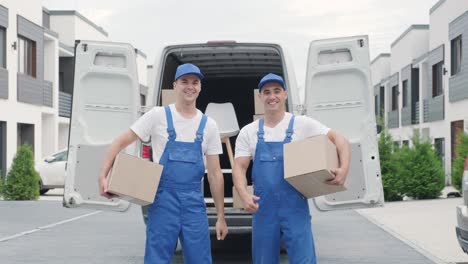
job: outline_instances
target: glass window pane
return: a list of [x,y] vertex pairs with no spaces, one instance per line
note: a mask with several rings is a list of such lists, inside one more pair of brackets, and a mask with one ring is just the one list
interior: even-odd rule
[[5,28],[1,27],[0,28],[0,67],[5,68],[6,68],[6,32]]

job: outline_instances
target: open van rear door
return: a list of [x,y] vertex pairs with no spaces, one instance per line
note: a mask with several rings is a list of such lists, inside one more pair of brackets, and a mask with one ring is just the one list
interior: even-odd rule
[[382,206],[384,200],[380,169],[375,117],[371,102],[371,83],[368,40],[367,36],[352,37],[321,40],[311,42],[309,50],[306,79],[305,100],[304,104],[307,115],[323,123],[334,130],[344,135],[350,142],[352,155],[349,173],[345,184],[347,191],[319,197],[313,200],[319,210],[325,211],[330,210]]
[[[64,207],[88,207],[121,211],[128,210],[129,202],[119,199],[108,199],[100,196],[98,188],[98,175],[106,150],[114,138],[126,131],[137,118],[139,109],[139,84],[137,74],[136,57],[134,48],[130,44],[88,41],[81,41],[76,45],[75,56],[75,72],[72,111],[70,123],[69,153],[66,174],[64,198]],[[136,155],[136,143],[126,148],[125,152],[132,155]]]

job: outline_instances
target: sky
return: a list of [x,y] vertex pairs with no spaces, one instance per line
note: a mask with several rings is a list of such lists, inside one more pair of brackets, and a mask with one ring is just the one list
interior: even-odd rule
[[369,35],[370,55],[371,60],[381,53],[389,53],[391,44],[397,38],[412,24],[429,24],[429,10],[438,0],[261,0],[200,0],[194,1],[183,0],[42,0],[43,6],[51,10],[76,10],[109,32],[109,40],[130,43],[147,54],[148,64],[153,64],[156,56],[166,44],[203,43],[209,40],[235,40],[239,42],[269,42],[282,44],[288,51],[292,58],[299,85],[304,83],[308,48],[311,41],[326,38],[365,35]]

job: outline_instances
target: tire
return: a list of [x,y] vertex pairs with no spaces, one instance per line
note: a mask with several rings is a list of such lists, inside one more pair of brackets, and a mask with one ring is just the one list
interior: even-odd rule
[[39,184],[39,191],[40,195],[43,195],[51,189],[44,188],[43,183],[42,185],[42,181],[40,181]]

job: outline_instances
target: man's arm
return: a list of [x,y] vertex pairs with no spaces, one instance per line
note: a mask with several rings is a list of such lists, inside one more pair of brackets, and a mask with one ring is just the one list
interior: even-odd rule
[[334,169],[331,171],[335,174],[335,178],[327,182],[328,184],[337,185],[344,185],[346,178],[348,174],[351,155],[350,150],[349,142],[345,137],[338,133],[332,130],[327,133],[328,138],[334,143],[337,149],[339,160],[339,168]]
[[217,212],[217,221],[216,225],[217,237],[218,240],[224,240],[228,232],[228,231],[224,216],[224,180],[223,175],[221,171],[219,159],[219,155],[207,155],[206,158],[208,177],[210,188],[213,198]]
[[258,210],[258,204],[256,203],[260,198],[254,195],[248,193],[247,186],[246,172],[250,163],[251,157],[236,157],[233,172],[233,181],[236,189],[243,202],[244,208],[247,212],[254,213]]
[[99,176],[99,187],[101,196],[107,197],[109,199],[117,196],[107,193],[107,176],[110,170],[113,165],[115,158],[119,152],[138,139],[138,136],[130,129],[115,139],[113,141],[106,152],[104,160],[102,164]]

